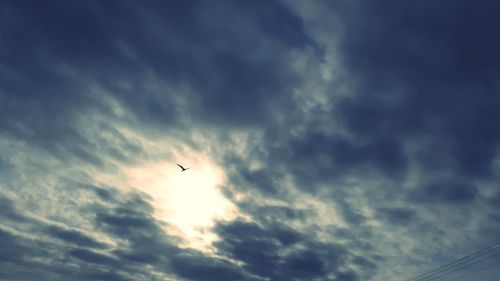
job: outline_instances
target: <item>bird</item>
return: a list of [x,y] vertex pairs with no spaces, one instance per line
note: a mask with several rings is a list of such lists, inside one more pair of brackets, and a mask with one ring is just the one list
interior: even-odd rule
[[185,169],[182,165],[178,164],[177,165],[182,169],[181,172],[187,171],[186,170],[190,169],[190,167],[186,168]]

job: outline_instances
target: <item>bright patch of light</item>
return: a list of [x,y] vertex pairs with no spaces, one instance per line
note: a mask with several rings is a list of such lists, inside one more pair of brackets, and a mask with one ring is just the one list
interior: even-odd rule
[[225,180],[223,171],[205,156],[192,156],[183,158],[181,165],[192,168],[182,172],[175,161],[152,163],[138,167],[134,167],[126,169],[129,184],[152,197],[155,210],[156,219],[162,220],[168,223],[167,231],[183,238],[187,247],[192,247],[202,250],[208,250],[210,245],[218,237],[210,230],[217,219],[228,220],[236,215],[235,207],[221,194],[219,188]]

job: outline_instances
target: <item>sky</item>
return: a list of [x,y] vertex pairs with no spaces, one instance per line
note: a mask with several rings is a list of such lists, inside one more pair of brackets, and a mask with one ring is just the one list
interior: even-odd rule
[[[500,1],[431,0],[333,1],[319,0],[109,1],[1,1],[0,9],[0,280],[13,281],[103,280],[260,281],[326,280],[355,281],[406,280],[500,242],[500,16]],[[493,280],[500,272],[500,255],[436,280]],[[191,168],[182,172],[177,163]]]

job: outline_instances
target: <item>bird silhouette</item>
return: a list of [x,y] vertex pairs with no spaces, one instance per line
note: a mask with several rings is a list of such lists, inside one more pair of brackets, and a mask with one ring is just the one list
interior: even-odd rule
[[181,172],[187,171],[186,170],[190,169],[190,167],[186,168],[185,169],[182,165],[178,164],[177,165],[182,169]]

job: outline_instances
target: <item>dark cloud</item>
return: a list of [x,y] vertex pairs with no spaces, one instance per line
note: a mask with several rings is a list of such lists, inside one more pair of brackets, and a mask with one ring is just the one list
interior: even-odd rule
[[287,206],[271,205],[250,206],[247,204],[243,203],[239,205],[243,210],[247,210],[253,214],[260,221],[265,221],[269,223],[276,222],[288,221],[290,222],[296,220],[305,220],[308,215],[311,215],[311,210],[297,208]]
[[61,239],[67,242],[75,244],[79,246],[85,247],[98,248],[105,248],[106,244],[98,241],[84,234],[79,231],[66,229],[59,227],[54,226],[50,226],[46,230],[48,234],[59,239]]
[[118,261],[112,257],[89,250],[81,249],[77,249],[69,251],[69,255],[85,262],[111,267],[116,266]]
[[314,191],[314,182],[317,181],[329,182],[336,181],[351,175],[363,174],[370,175],[374,173],[391,178],[399,178],[403,176],[406,170],[407,164],[406,156],[399,142],[395,139],[388,137],[380,138],[357,144],[339,136],[328,136],[323,133],[313,132],[309,132],[298,139],[292,139],[289,144],[291,151],[290,159],[288,164],[290,168],[301,182],[301,187],[306,191]]
[[383,138],[387,135],[409,137],[432,134],[435,139],[443,138],[442,147],[432,150],[433,157],[449,157],[453,161],[439,165],[456,165],[457,172],[475,176],[491,174],[490,165],[495,147],[499,140],[495,109],[500,101],[493,93],[496,89],[493,77],[487,73],[498,72],[498,54],[493,51],[500,43],[493,35],[500,29],[500,23],[491,11],[498,7],[492,1],[485,5],[474,5],[465,2],[453,3],[455,9],[448,9],[450,2],[432,3],[428,1],[410,4],[387,1],[382,5],[373,5],[359,0],[348,9],[358,16],[345,19],[349,22],[341,44],[341,59],[355,82],[356,99],[338,104],[338,109],[348,128],[363,138],[374,139]]
[[11,233],[0,229],[0,236],[2,237],[1,241],[3,250],[0,258],[3,264],[8,263],[14,263],[22,261],[24,255],[29,255],[29,248],[21,246],[15,236]]
[[280,258],[278,254],[279,245],[277,239],[272,239],[275,237],[265,237],[265,231],[255,224],[249,224],[242,222],[237,222],[218,227],[222,228],[217,232],[223,239],[218,248],[229,253],[231,258],[245,262],[247,269],[251,272],[260,276],[273,276],[277,274],[276,271],[279,266],[279,262]]
[[431,202],[448,203],[446,202],[455,203],[468,203],[474,201],[476,197],[478,192],[475,186],[463,183],[450,181],[443,181],[421,186],[413,192],[408,194],[410,199],[419,202]]
[[[87,87],[80,82],[68,79],[56,68],[57,64],[69,65],[73,71],[80,72],[106,89],[140,120],[153,126],[166,127],[173,125],[181,114],[174,100],[175,94],[153,91],[142,80],[147,71],[153,71],[158,78],[170,81],[175,85],[186,84],[196,92],[191,97],[201,120],[210,120],[227,124],[239,124],[265,120],[269,102],[292,87],[293,76],[286,68],[286,48],[300,48],[308,42],[299,18],[289,11],[287,7],[276,2],[262,2],[258,5],[249,3],[233,4],[225,1],[214,4],[191,1],[187,3],[176,1],[169,3],[152,2],[144,5],[90,2],[75,6],[56,0],[52,6],[17,4],[7,4],[4,21],[8,21],[10,28],[4,30],[10,46],[6,54],[9,71],[16,74],[6,81],[4,91],[11,106],[5,112],[15,116],[16,123],[25,124],[30,121],[22,113],[30,111],[30,116],[37,116],[37,111],[43,119],[37,120],[37,135],[52,132],[44,137],[48,143],[52,136],[59,137],[63,134],[75,134],[63,119],[61,124],[50,122],[43,112],[54,112],[61,116],[72,115],[84,105],[90,105],[95,102],[85,94]],[[42,96],[46,96],[46,101],[33,108],[26,105]],[[131,81],[130,87],[121,87],[117,80]],[[38,53],[29,52],[26,48],[38,48]],[[15,36],[20,33],[33,34],[33,36]],[[32,78],[38,79],[28,84],[23,82]],[[26,87],[37,83],[36,89]],[[233,25],[227,25],[225,21],[234,21]],[[149,20],[142,20],[146,14]],[[48,130],[47,125],[56,130]],[[261,49],[267,44],[267,50]],[[46,12],[38,13],[42,9]]]
[[377,210],[379,214],[382,219],[393,225],[406,225],[410,223],[417,218],[414,210],[410,209],[402,208],[381,208]]
[[125,277],[115,272],[89,272],[81,275],[82,278],[85,278],[82,280],[89,280],[87,279],[93,280],[97,280],[116,281],[121,281],[134,280]]
[[5,219],[7,219],[19,222],[23,222],[27,220],[16,208],[14,203],[11,199],[1,196],[0,197],[0,216],[1,216]]
[[[37,241],[30,237],[27,237],[19,233],[0,229],[0,245],[2,249],[0,256],[0,278],[3,280],[63,280],[70,274],[67,268],[64,267],[62,261],[56,256],[47,260],[47,258],[61,253],[54,252],[53,245],[49,242],[41,240]],[[49,262],[43,262],[44,260]]]
[[267,194],[275,195],[279,193],[278,188],[280,187],[278,182],[281,177],[279,174],[274,171],[270,171],[267,169],[262,169],[253,171],[249,171],[245,169],[238,170],[242,178],[244,179],[242,183],[250,184],[255,188],[261,191],[262,193]]
[[112,253],[120,259],[129,262],[145,264],[154,264],[158,262],[159,262],[160,258],[157,254],[139,250],[128,250],[126,251],[118,249],[116,250]]
[[235,266],[228,263],[214,258],[210,258],[198,255],[182,255],[177,257],[173,260],[171,265],[173,269],[178,275],[191,280],[201,280],[214,281],[218,280],[222,281],[237,280],[247,280],[244,274],[237,268]]
[[498,193],[493,197],[491,198],[490,199],[489,201],[491,205],[495,207],[500,208],[500,192]]
[[296,253],[286,258],[285,264],[286,264],[288,270],[292,272],[291,276],[296,276],[296,278],[313,278],[316,276],[323,276],[326,272],[324,263],[316,253],[312,251],[304,251],[302,252]]
[[337,275],[337,279],[339,280],[348,281],[353,281],[358,280],[358,277],[354,272],[350,271],[348,272],[344,272]]
[[327,277],[331,274],[342,274],[343,270],[347,265],[346,261],[350,257],[357,257],[340,244],[315,242],[312,234],[301,234],[285,227],[283,223],[274,223],[264,226],[242,221],[235,221],[227,224],[218,225],[218,233],[222,239],[216,244],[219,251],[234,259],[244,262],[244,268],[252,274],[273,280],[302,280],[306,279],[317,280],[332,280]]
[[[498,75],[500,71],[499,4],[492,0],[476,3],[468,1],[351,1],[347,3],[284,1],[155,1],[147,2],[89,1],[78,3],[56,0],[42,3],[34,1],[2,3],[0,11],[0,213],[0,280],[163,280],[167,278],[189,280],[393,280],[431,260],[446,260],[490,241],[500,233],[497,216],[490,214],[500,203],[497,189],[500,106]],[[121,176],[119,168],[166,156],[151,145],[157,140],[164,146],[178,141],[204,152],[227,171],[223,192],[249,220],[218,221],[214,228],[220,239],[213,245],[216,256],[180,247],[181,239],[165,232],[169,225],[154,218],[153,198],[138,192],[128,192],[94,177],[97,172]],[[412,255],[411,265],[402,257]]]
[[365,222],[366,218],[361,212],[361,211],[351,204],[345,200],[341,199],[337,199],[337,207],[344,220],[352,224],[358,225],[364,222]]

